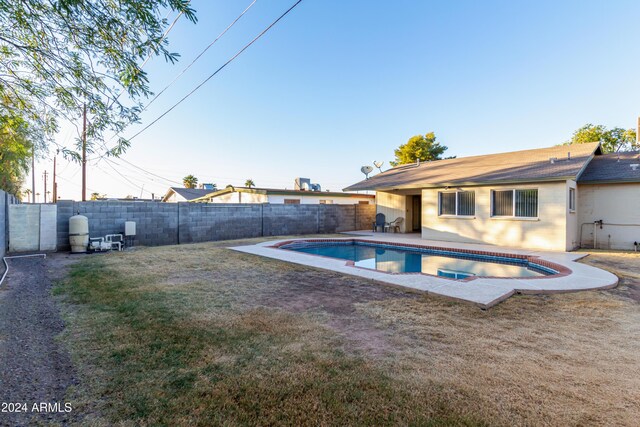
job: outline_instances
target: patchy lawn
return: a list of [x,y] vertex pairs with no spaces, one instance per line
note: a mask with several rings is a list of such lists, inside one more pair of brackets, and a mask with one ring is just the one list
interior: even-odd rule
[[[68,278],[60,282],[55,291],[63,303],[67,327],[62,339],[69,347],[83,382],[72,393],[74,406],[96,424],[153,425],[267,424],[312,425],[636,425],[640,415],[640,316],[638,302],[627,291],[639,285],[623,276],[623,285],[615,290],[555,295],[513,297],[486,312],[469,305],[370,282],[363,279],[226,250],[243,242],[214,243],[138,249],[130,252],[90,256],[72,267]],[[629,273],[640,271],[640,256],[629,257]],[[585,262],[610,264],[603,254],[594,254]]]

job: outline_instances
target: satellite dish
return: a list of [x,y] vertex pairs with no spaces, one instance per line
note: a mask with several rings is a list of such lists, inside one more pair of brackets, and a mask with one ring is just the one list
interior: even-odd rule
[[381,168],[384,163],[385,162],[381,162],[375,161],[373,163],[375,167],[379,169],[380,172],[382,172]]
[[366,165],[361,167],[361,172],[366,175],[366,179],[368,179],[368,174],[369,174],[373,171],[373,167],[369,166],[370,165]]

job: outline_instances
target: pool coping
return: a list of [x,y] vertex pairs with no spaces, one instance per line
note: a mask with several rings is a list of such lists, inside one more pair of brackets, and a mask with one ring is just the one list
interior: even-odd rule
[[[275,239],[254,245],[231,247],[232,250],[279,260],[342,273],[353,276],[361,277],[385,284],[408,288],[460,301],[473,303],[484,309],[490,308],[515,294],[549,294],[613,288],[618,285],[618,277],[606,271],[585,264],[574,262],[585,255],[561,252],[541,252],[499,247],[477,248],[478,245],[427,241],[417,245],[414,241],[404,241],[400,242],[396,239],[386,239],[380,236],[352,236],[339,237],[327,239],[302,237],[298,239]],[[535,259],[535,263],[556,270],[558,274],[537,277],[513,278],[478,276],[471,280],[458,280],[420,273],[389,273],[348,265],[349,261],[317,255],[280,249],[279,246],[296,241],[349,241],[358,240],[365,242],[404,247],[422,248],[473,254],[495,254],[512,258]]]

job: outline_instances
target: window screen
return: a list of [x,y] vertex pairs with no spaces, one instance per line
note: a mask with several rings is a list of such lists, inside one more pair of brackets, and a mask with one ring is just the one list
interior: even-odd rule
[[450,193],[439,193],[440,197],[440,208],[439,215],[456,215],[456,195],[455,191]]
[[458,200],[458,215],[471,216],[475,215],[475,192],[470,191],[457,192]]
[[513,190],[508,190],[506,191],[493,191],[493,209],[492,216],[513,216]]
[[538,189],[528,189],[526,190],[515,190],[515,217],[531,217],[533,218],[538,216]]

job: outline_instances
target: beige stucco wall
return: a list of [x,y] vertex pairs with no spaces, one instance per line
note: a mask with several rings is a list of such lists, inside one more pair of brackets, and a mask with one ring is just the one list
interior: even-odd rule
[[[578,213],[579,193],[577,189],[577,183],[571,179],[566,182],[566,199],[567,203],[566,216],[567,220],[566,225],[566,234],[567,250],[573,250],[579,248],[579,243],[578,232],[579,224]],[[573,211],[569,210],[569,198],[570,188],[576,189],[576,209]]]
[[319,204],[321,200],[325,200],[326,203],[337,204],[349,204],[347,205],[357,204],[361,201],[371,204],[376,202],[370,197],[344,197],[327,195],[321,192],[309,192],[309,194],[299,195],[285,195],[269,194],[268,199],[269,203],[278,204],[283,204],[285,199],[299,199],[301,204]]
[[299,199],[301,204],[319,204],[322,199],[328,203],[335,204],[358,204],[362,201],[371,204],[376,202],[370,197],[347,197],[331,196],[320,192],[301,195],[283,195],[265,194],[242,192],[233,192],[224,194],[211,199],[210,203],[261,203],[284,204],[286,199]]
[[407,221],[406,222],[407,214],[406,195],[379,191],[376,194],[377,213],[384,213],[387,222],[393,221],[400,216],[406,219],[401,226],[401,232],[405,232]]
[[[599,220],[605,221],[602,229],[596,228],[597,247],[605,249],[615,249],[634,250],[633,242],[640,242],[640,183],[630,183],[626,184],[586,185],[582,184],[578,185],[578,227],[582,225],[582,247],[593,248],[594,232],[593,222]],[[576,231],[576,239],[580,240],[579,227]]]
[[210,203],[267,203],[267,197],[265,194],[251,193],[235,192],[231,192],[210,199]]
[[[438,193],[439,189],[422,189],[422,238],[433,240],[493,244],[503,246],[551,250],[573,250],[571,241],[567,242],[568,199],[569,183],[568,182],[543,183],[532,185],[510,185],[463,188],[467,190],[475,190],[476,216],[472,218],[438,217]],[[531,188],[538,188],[538,219],[491,218],[491,190],[505,190],[512,188],[522,189]]]

